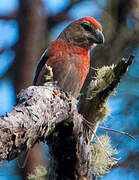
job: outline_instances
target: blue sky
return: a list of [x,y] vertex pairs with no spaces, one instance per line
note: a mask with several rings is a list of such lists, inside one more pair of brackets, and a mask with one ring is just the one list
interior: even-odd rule
[[[15,20],[8,21],[0,20],[0,35],[1,33],[0,40],[0,49],[5,49],[4,53],[0,55],[0,97],[0,115],[4,115],[7,112],[11,111],[14,103],[15,103],[15,98],[14,89],[11,80],[8,78],[2,78],[3,74],[5,74],[9,68],[13,61],[15,56],[14,52],[9,48],[15,44],[13,43],[16,43],[18,39],[18,26]],[[6,15],[12,13],[18,6],[18,0],[3,0],[1,1],[0,2],[0,15]]]
[[5,15],[12,13],[18,6],[19,2],[18,0],[1,0],[0,3],[0,14]]

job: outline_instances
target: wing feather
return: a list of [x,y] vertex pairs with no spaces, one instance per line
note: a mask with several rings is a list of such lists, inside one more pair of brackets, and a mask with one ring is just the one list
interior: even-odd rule
[[39,62],[36,68],[33,80],[33,85],[36,85],[39,74],[40,73],[42,69],[49,57],[47,52],[49,51],[47,50],[46,50],[41,57]]

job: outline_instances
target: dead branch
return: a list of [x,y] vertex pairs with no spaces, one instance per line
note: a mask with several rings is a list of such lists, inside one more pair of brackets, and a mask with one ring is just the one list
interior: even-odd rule
[[21,91],[17,98],[18,98],[18,102],[12,111],[5,116],[1,117],[0,132],[0,161],[5,160],[9,161],[17,157],[21,151],[26,151],[33,147],[34,144],[41,141],[47,141],[50,149],[51,158],[50,167],[48,170],[48,179],[84,179],[91,180],[91,173],[93,173],[91,157],[91,145],[90,141],[97,127],[99,122],[105,118],[107,114],[107,106],[106,108],[107,99],[114,90],[125,73],[134,60],[132,55],[128,60],[123,59],[116,65],[108,66],[97,70],[96,77],[95,79],[91,81],[85,95],[81,96],[79,103],[72,97],[68,94],[63,92],[55,83],[46,83],[45,86],[33,86]]
[[11,160],[15,158],[22,150],[27,150],[31,148],[34,144],[36,142],[40,141],[44,141],[49,131],[56,122],[60,122],[65,119],[69,118],[70,104],[66,103],[66,98],[68,99],[68,96],[66,97],[65,94],[60,91],[55,84],[48,83],[47,87],[43,86],[34,87],[33,85],[25,90],[21,90],[18,96],[18,102],[12,111],[5,116],[1,117],[0,132],[1,135],[0,140],[1,144],[0,149],[0,160]]

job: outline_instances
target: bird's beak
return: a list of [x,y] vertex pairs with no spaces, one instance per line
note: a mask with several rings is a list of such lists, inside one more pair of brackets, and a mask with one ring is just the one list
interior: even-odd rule
[[95,44],[93,43],[97,44],[101,44],[104,43],[104,36],[102,32],[103,31],[101,31],[97,29],[94,35],[93,33],[92,36],[87,37],[88,41],[89,42],[91,43],[89,44]]
[[96,38],[96,43],[99,44],[104,43],[105,39],[104,41],[104,36],[102,32],[99,30],[97,30],[95,40]]

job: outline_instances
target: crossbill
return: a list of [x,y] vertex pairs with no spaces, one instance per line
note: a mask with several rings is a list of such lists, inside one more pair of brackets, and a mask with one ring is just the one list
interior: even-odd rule
[[55,41],[53,41],[45,51],[41,58],[36,70],[33,82],[34,85],[42,85],[47,81],[45,77],[46,77],[46,65],[53,67],[52,68],[54,81],[57,81],[59,86],[65,91],[69,92],[72,96],[77,97],[82,87],[88,73],[90,66],[90,50],[92,50],[97,44],[104,43],[104,37],[102,31],[102,27],[100,23],[93,18],[91,17],[84,17],[82,18],[74,21],[65,28],[58,37]]
[[[102,31],[102,27],[100,23],[93,18],[91,17],[85,17],[72,22],[72,23],[67,26],[55,41],[53,41],[45,51],[42,56],[38,65],[37,66],[33,82],[33,85],[42,85],[47,81],[46,76],[46,67],[51,66],[53,73],[53,77],[54,81],[57,81],[59,86],[65,91],[69,92],[72,96],[77,97],[79,94],[88,73],[90,66],[90,50],[91,50],[98,44],[104,43],[104,37]],[[28,152],[22,152],[18,161],[20,167],[24,167],[27,159],[27,156]]]

